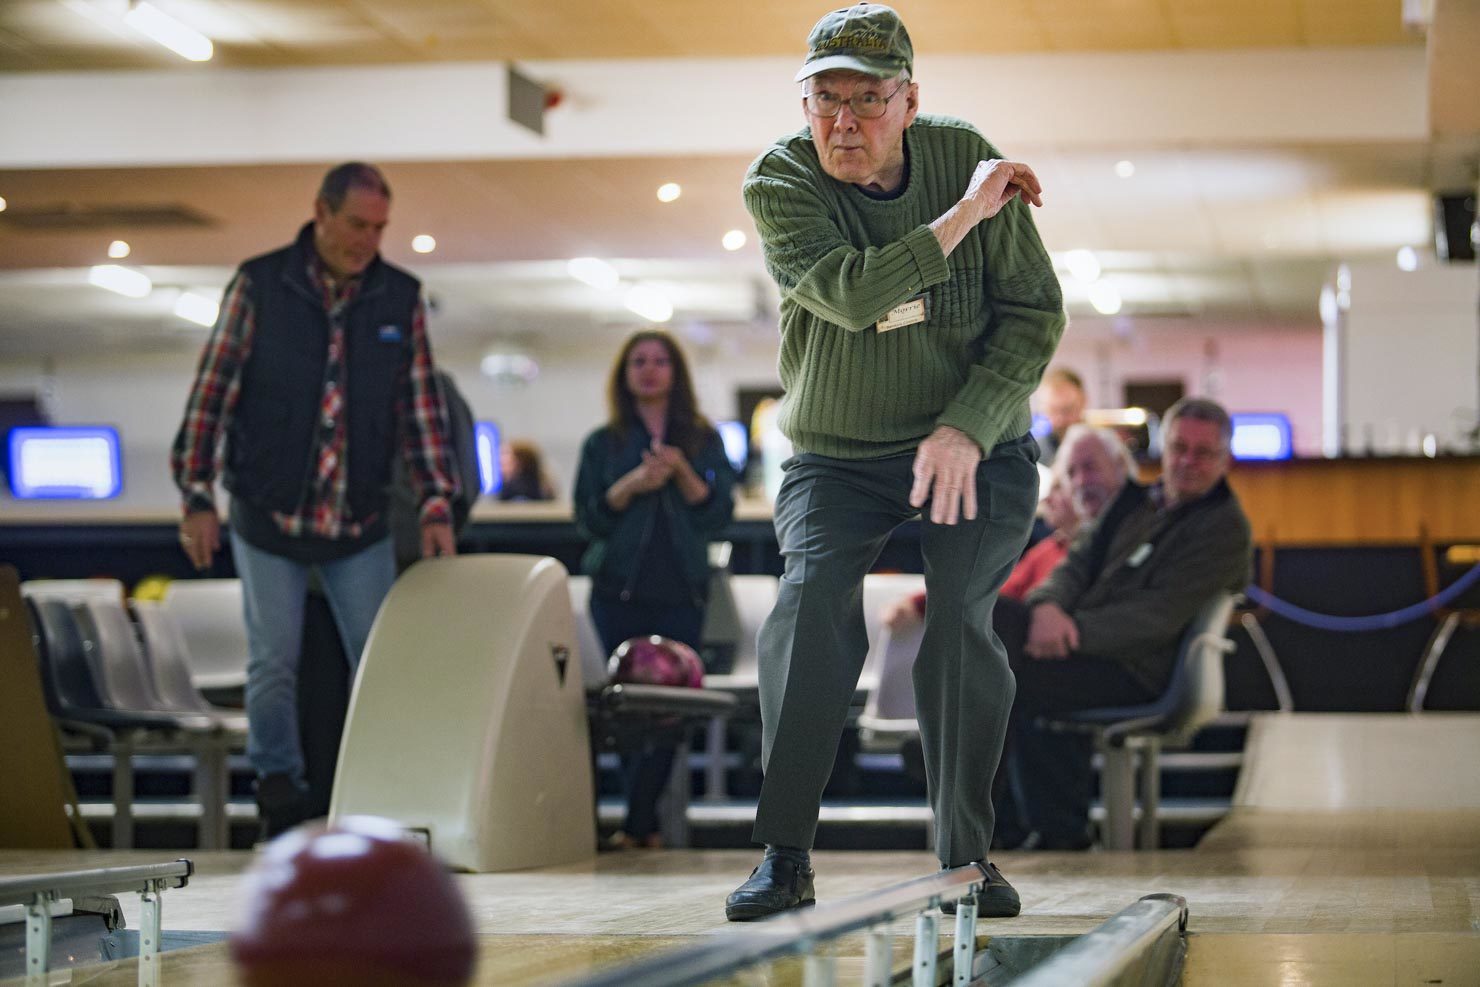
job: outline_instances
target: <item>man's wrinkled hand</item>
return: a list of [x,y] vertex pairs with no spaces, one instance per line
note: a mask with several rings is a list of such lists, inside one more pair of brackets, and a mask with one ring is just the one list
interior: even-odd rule
[[1079,636],[1077,626],[1073,620],[1064,610],[1054,603],[1042,603],[1033,607],[1024,652],[1033,658],[1054,660],[1066,658],[1079,647]]
[[441,556],[452,556],[457,554],[455,538],[452,526],[445,522],[429,522],[421,526],[421,553],[423,558],[431,558]]
[[977,512],[976,472],[982,458],[981,450],[974,440],[956,428],[941,425],[918,446],[912,469],[915,480],[909,498],[910,505],[920,509],[929,499],[930,505],[929,521],[952,526],[962,519],[975,520]]
[[982,218],[988,219],[994,216],[1014,198],[1021,195],[1026,202],[1042,207],[1041,184],[1030,167],[1021,163],[993,159],[980,161],[968,185],[965,198],[975,200],[983,211]]
[[179,530],[179,539],[182,549],[196,570],[205,570],[211,566],[214,555],[220,548],[220,521],[214,509],[190,511],[181,522]]

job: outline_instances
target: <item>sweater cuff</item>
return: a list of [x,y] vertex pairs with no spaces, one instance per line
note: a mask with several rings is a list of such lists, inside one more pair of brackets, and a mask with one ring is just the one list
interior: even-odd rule
[[920,273],[923,288],[948,281],[950,274],[949,264],[939,241],[928,225],[921,225],[907,234],[900,241],[909,251],[915,262]]
[[197,512],[214,511],[215,507],[214,499],[210,485],[199,483],[190,483],[182,492],[182,513],[186,515]]
[[419,516],[419,523],[424,526],[431,524],[452,524],[452,514],[447,499],[439,496],[435,496],[427,499],[421,506]]

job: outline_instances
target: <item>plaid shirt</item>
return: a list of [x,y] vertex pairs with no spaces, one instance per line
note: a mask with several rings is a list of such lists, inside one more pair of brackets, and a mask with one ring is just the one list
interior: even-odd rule
[[[183,495],[185,512],[214,509],[214,481],[219,471],[222,442],[239,394],[242,370],[249,357],[256,325],[247,275],[239,271],[227,288],[217,323],[203,355],[170,460],[175,480]],[[320,430],[314,449],[315,469],[296,512],[271,514],[282,533],[291,537],[357,538],[376,517],[352,518],[347,508],[348,440],[344,413],[347,366],[345,359],[345,317],[362,284],[358,277],[335,283],[314,254],[308,266],[309,281],[320,290],[331,327],[319,416],[336,423],[333,430]],[[414,483],[421,494],[420,523],[451,523],[449,500],[458,492],[458,480],[451,466],[446,411],[434,381],[423,303],[418,300],[411,324],[412,361],[397,398],[397,418],[410,426],[403,429],[405,454]]]

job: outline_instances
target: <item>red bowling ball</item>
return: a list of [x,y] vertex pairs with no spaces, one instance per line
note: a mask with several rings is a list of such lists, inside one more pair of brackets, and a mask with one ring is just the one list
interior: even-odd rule
[[327,828],[302,827],[273,840],[244,879],[245,918],[231,938],[230,950],[242,983],[250,987],[444,987],[469,984],[475,967],[476,947],[470,915],[453,879],[421,845],[405,836],[392,821],[370,817],[345,817]]

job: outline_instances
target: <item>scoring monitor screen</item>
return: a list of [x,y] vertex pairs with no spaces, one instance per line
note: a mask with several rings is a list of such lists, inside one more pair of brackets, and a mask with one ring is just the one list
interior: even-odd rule
[[122,487],[121,457],[118,431],[111,427],[52,427],[18,427],[10,430],[8,445],[8,472],[10,488],[15,497],[23,499],[106,499],[118,497]]

